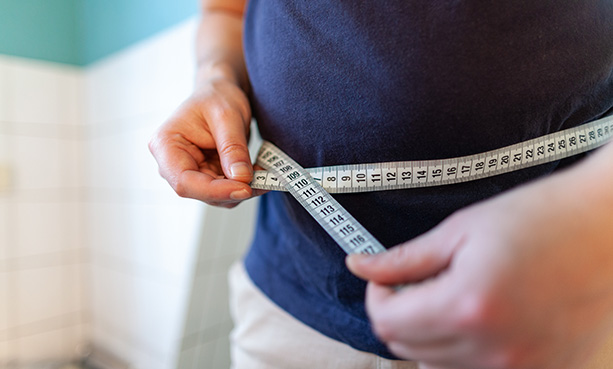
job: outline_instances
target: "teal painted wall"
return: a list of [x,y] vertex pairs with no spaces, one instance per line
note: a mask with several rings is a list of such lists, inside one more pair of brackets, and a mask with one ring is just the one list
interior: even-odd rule
[[88,64],[134,43],[144,39],[197,13],[199,0],[79,0],[79,28],[81,32],[81,50],[82,64]]
[[78,46],[78,33],[76,20],[77,0],[0,0],[0,53],[5,54],[52,61],[70,64],[79,64],[80,58]]
[[5,54],[77,65],[87,65],[144,39],[197,13],[198,9],[198,0],[0,0],[0,54]]

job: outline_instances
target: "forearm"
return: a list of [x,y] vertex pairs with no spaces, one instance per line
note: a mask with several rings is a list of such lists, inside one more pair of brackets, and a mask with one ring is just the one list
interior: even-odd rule
[[248,0],[201,0],[202,14],[198,30],[196,41],[197,70],[196,79],[197,85],[205,81],[216,78],[225,78],[237,84],[245,91],[248,86],[248,81],[242,47],[243,12]]

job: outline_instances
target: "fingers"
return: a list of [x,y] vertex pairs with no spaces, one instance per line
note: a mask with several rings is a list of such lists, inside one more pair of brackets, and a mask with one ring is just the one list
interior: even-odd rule
[[[367,288],[366,301],[366,308],[374,330],[381,340],[388,343],[401,342],[402,346],[396,347],[394,351],[406,358],[431,359],[440,355],[441,348],[449,347],[457,341],[454,331],[449,329],[453,316],[450,312],[450,301],[454,301],[456,288],[454,274],[447,269],[459,243],[446,236],[446,227],[439,227],[407,243],[376,255],[356,255],[347,258],[347,265],[355,274],[370,281]],[[389,286],[414,282],[400,290]]]
[[378,337],[388,345],[389,349],[399,357],[434,363],[445,363],[454,358],[462,357],[466,348],[462,343],[462,339],[453,328],[453,311],[450,312],[450,301],[448,289],[454,287],[451,282],[452,278],[442,277],[435,280],[409,286],[397,291],[392,288],[371,282],[368,286],[366,300],[366,306],[373,330]]
[[180,196],[197,199],[217,206],[232,207],[242,200],[252,197],[254,193],[248,185],[252,180],[253,170],[247,146],[248,132],[251,116],[248,100],[240,88],[226,81],[217,81],[202,87],[183,103],[170,119],[159,129],[150,144],[150,149],[159,164],[160,173]]
[[437,274],[449,265],[455,244],[448,242],[440,230],[436,229],[402,245],[392,248],[386,252],[374,255],[358,254],[349,255],[346,260],[347,266],[356,276],[382,284],[390,285],[399,284],[422,280]]
[[247,139],[250,120],[250,114],[244,113],[225,104],[220,103],[203,112],[207,121],[216,146],[223,171],[228,178],[245,183],[251,182],[253,175],[253,166],[250,158]]
[[373,326],[373,330],[382,341],[387,342],[401,341],[408,344],[422,346],[449,340],[453,337],[449,335],[449,328],[446,323],[448,319],[447,295],[439,282],[435,281],[405,287],[399,291],[392,288],[372,282],[368,284],[366,296],[366,309]]
[[180,188],[177,192],[180,196],[198,199],[204,199],[205,202],[216,205],[220,203],[241,201],[252,197],[252,190],[248,185],[243,183],[221,178],[215,178],[209,175],[196,171],[188,171],[183,172],[179,178],[180,184]]
[[159,133],[151,142],[149,146],[158,163],[161,176],[166,179],[179,196],[201,200],[212,205],[228,207],[253,196],[253,191],[247,184],[238,181],[226,179],[219,173],[207,167],[206,159],[201,150],[180,134],[173,134]]

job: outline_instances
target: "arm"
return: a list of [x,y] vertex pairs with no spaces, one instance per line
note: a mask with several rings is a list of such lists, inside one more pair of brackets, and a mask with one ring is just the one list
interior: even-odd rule
[[[375,331],[398,355],[423,361],[423,367],[466,368],[584,368],[585,361],[613,330],[613,165],[613,143],[609,143],[578,165],[457,212],[430,232],[387,253],[371,257],[354,255],[347,260],[349,268],[356,274],[371,281],[367,291],[367,307]],[[407,283],[415,284],[396,293],[385,285]]]
[[197,68],[197,84],[205,83],[213,78],[225,78],[246,90],[248,85],[247,74],[244,61],[242,45],[243,12],[247,4],[247,0],[201,0],[202,15],[198,30],[196,41]]
[[247,146],[247,140],[251,118],[250,106],[245,92],[248,82],[242,49],[243,13],[247,0],[201,0],[202,15],[197,36],[197,61],[196,86],[193,93],[157,131],[148,146],[158,163],[160,173],[180,196],[197,199],[216,206],[232,207],[254,194],[248,184],[252,178],[253,170]]

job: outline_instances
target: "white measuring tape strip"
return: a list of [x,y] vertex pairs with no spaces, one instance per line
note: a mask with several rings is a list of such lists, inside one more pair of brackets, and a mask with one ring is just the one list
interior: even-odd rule
[[[448,159],[420,161],[407,161],[361,164],[331,166],[305,169],[328,193],[347,193],[377,191],[444,185],[474,180],[542,164],[558,160],[591,150],[606,143],[613,134],[613,115],[584,125],[561,131],[502,148],[478,154]],[[286,191],[278,179],[288,170],[280,167],[278,171],[256,171],[251,186],[256,189]]]
[[441,160],[391,162],[333,166],[304,169],[278,148],[269,142],[264,142],[259,152],[257,162],[266,171],[256,171],[251,186],[255,189],[289,191],[347,253],[376,253],[385,251],[384,247],[333,198],[329,193],[348,193],[402,189],[443,185],[469,181],[505,173],[558,160],[591,150],[608,142],[613,135],[613,115],[593,122],[498,149],[478,154]]
[[258,155],[257,163],[264,168],[269,169],[276,176],[275,181],[281,184],[285,190],[290,192],[341,247],[347,253],[378,253],[387,250],[348,212],[303,168],[277,147],[269,142],[264,142]]

